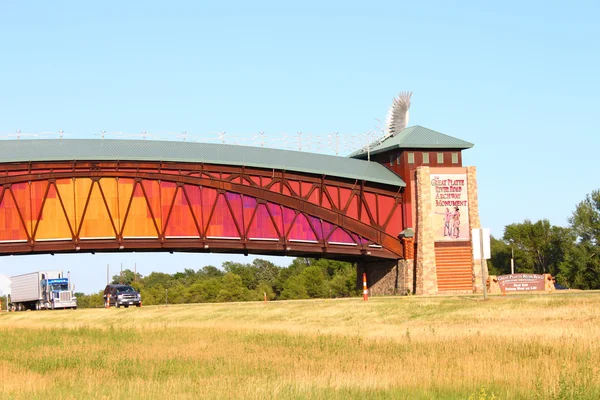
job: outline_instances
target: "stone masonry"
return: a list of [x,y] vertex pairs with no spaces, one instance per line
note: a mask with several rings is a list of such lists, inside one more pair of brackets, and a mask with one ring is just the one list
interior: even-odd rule
[[429,167],[418,167],[416,170],[416,203],[417,208],[416,229],[416,237],[417,245],[415,261],[416,287],[414,292],[418,295],[432,295],[437,294],[437,276],[435,260],[434,234],[431,228],[432,224],[432,214],[431,193],[430,174]]
[[[476,172],[476,167],[471,166],[466,168],[467,170],[467,183],[469,211],[469,232],[476,228],[481,228],[478,210],[478,202]],[[474,259],[472,264],[474,278],[473,289],[475,293],[483,292],[481,266],[481,259]],[[486,263],[485,273],[487,278],[487,265]],[[471,244],[472,242],[472,236],[471,238]]]

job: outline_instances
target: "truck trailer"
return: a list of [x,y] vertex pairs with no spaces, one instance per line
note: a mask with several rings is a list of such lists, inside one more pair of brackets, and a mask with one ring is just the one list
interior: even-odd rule
[[65,277],[62,271],[40,271],[11,277],[11,288],[10,305],[13,311],[19,311],[32,310],[77,308],[77,300],[73,293],[73,289],[69,277]]

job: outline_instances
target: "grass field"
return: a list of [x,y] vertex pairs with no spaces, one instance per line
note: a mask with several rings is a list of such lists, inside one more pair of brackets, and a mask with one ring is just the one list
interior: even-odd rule
[[486,303],[477,297],[400,297],[372,298],[367,302],[357,299],[225,304],[175,305],[122,309],[103,309],[6,313],[0,314],[0,399],[158,398],[163,399],[229,398],[234,399],[432,399],[513,399],[600,399],[600,292],[575,292],[562,294],[491,297]]

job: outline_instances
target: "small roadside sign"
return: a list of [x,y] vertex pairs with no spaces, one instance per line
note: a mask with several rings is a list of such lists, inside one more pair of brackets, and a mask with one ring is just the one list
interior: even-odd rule
[[490,242],[490,228],[477,228],[472,230],[472,240],[473,258],[476,259],[486,259],[486,260],[491,258]]

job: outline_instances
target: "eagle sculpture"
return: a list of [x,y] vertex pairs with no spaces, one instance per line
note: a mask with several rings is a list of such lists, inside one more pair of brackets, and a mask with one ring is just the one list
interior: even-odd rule
[[386,121],[387,130],[385,137],[394,136],[404,129],[408,125],[409,117],[410,100],[413,92],[401,92],[398,96],[394,98],[392,105],[388,113]]

